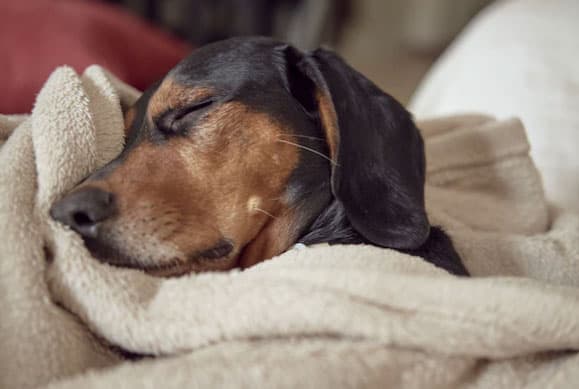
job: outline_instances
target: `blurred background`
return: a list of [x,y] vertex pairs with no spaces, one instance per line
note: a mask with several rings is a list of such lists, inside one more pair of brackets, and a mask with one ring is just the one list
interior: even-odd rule
[[354,66],[402,101],[407,101],[418,81],[436,57],[469,20],[491,0],[206,0],[116,0],[115,2],[167,29],[194,44],[199,45],[236,35],[270,35],[289,42],[304,50],[314,49],[322,45],[330,46],[341,54]]
[[579,52],[577,48],[579,0],[224,0],[0,0],[0,113],[27,113],[32,109],[36,94],[56,66],[70,65],[80,74],[90,64],[101,64],[122,80],[141,90],[158,80],[181,59],[197,47],[224,38],[242,35],[266,35],[290,42],[304,50],[325,46],[335,50],[357,69],[403,103],[419,118],[471,112],[487,113],[500,119],[515,116],[523,120],[532,149],[532,155],[543,176],[547,195],[555,204],[579,210],[579,152],[579,117],[576,113],[579,100]]
[[579,54],[577,43],[579,32],[579,0],[230,0],[0,0],[0,113],[27,113],[32,109],[36,94],[56,66],[70,65],[80,74],[90,64],[101,64],[122,80],[142,90],[160,78],[180,60],[197,47],[224,38],[241,35],[268,35],[287,41],[304,50],[325,46],[335,50],[357,69],[403,103],[419,118],[471,112],[487,113],[501,119],[515,116],[523,120],[531,146],[532,155],[542,174],[547,195],[555,204],[579,210],[579,117],[576,113],[579,102]]
[[0,59],[0,78],[5,93],[0,96],[0,113],[28,112],[32,106],[35,94],[55,66],[68,64],[81,73],[88,64],[96,63],[105,66],[122,79],[141,90],[166,73],[179,59],[198,46],[228,37],[242,35],[267,35],[288,41],[305,51],[323,45],[339,52],[348,62],[402,102],[407,102],[421,78],[436,58],[473,16],[491,1],[487,0],[0,0],[0,48],[4,54]]

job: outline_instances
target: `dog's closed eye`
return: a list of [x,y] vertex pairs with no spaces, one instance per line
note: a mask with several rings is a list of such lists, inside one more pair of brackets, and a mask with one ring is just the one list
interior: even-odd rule
[[213,98],[204,99],[204,100],[182,108],[178,108],[165,113],[157,122],[157,127],[161,133],[167,136],[176,135],[185,135],[189,127],[198,119],[200,115],[204,113],[214,102]]

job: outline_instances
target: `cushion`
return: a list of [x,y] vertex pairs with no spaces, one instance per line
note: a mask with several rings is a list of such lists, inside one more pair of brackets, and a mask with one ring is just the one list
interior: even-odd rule
[[577,39],[579,32],[577,17],[579,13],[579,3],[575,0],[516,0],[497,2],[479,15],[465,30],[433,67],[412,99],[410,109],[419,117],[434,116],[471,111],[482,112],[501,118],[516,116],[521,118],[527,129],[534,159],[542,175],[547,195],[551,202],[558,206],[579,210],[579,154],[577,150],[579,143],[579,53]]
[[89,64],[99,64],[106,67],[124,81],[141,90],[161,77],[191,50],[188,45],[119,8],[102,3],[76,0],[20,0],[0,2],[0,47],[4,50],[0,60],[0,84],[3,92],[0,96],[0,113],[30,112],[36,93],[57,66],[67,64],[82,72]]

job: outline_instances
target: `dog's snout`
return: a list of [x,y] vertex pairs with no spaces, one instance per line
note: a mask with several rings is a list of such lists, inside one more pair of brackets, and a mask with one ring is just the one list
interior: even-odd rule
[[113,194],[98,188],[86,187],[66,196],[54,204],[49,212],[52,218],[64,224],[69,226],[84,237],[97,238],[99,224],[113,216],[116,211]]

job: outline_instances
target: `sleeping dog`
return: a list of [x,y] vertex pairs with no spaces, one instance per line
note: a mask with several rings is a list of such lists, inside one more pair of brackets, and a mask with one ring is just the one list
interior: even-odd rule
[[117,158],[91,175],[52,207],[51,216],[81,234],[87,247],[96,258],[113,265],[138,268],[158,276],[171,276],[194,272],[245,268],[284,252],[297,243],[367,244],[394,249],[417,256],[454,274],[468,274],[448,237],[439,227],[430,226],[424,207],[425,158],[423,140],[409,113],[396,101],[330,51],[322,49],[307,53],[267,38],[234,38],[198,49],[147,90],[125,116],[126,146]]

